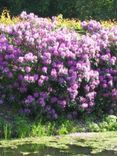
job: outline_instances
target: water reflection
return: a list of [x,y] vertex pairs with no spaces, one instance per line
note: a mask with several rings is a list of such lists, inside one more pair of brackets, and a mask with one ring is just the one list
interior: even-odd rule
[[21,145],[16,148],[12,149],[13,148],[0,148],[0,156],[22,156],[26,155],[31,156],[117,156],[117,153],[114,151],[103,151],[99,153],[92,154],[91,151],[92,153],[92,148],[90,147],[85,147],[79,146],[75,144],[72,145],[68,144],[67,147],[68,147],[67,149],[63,149],[52,147],[47,146],[43,144],[24,144],[26,145]]

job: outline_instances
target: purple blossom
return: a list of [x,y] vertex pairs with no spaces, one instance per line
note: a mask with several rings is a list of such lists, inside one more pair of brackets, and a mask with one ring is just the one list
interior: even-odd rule
[[[78,115],[73,114],[82,109],[87,111],[94,109],[98,103],[96,102],[102,100],[105,108],[107,106],[106,102],[109,101],[109,109],[116,113],[117,107],[116,103],[117,97],[117,57],[116,53],[117,43],[117,28],[104,28],[100,23],[93,20],[82,22],[82,26],[86,34],[84,35],[80,35],[73,30],[65,28],[59,29],[56,22],[49,21],[47,18],[40,18],[32,13],[28,15],[25,11],[19,16],[22,20],[21,22],[11,26],[0,25],[0,97],[4,100],[9,101],[10,97],[14,96],[14,90],[17,95],[19,101],[25,110],[24,112],[30,112],[40,105],[45,113],[51,117],[56,119],[61,112],[66,112],[73,118]],[[10,94],[9,99],[5,96],[7,92]]]

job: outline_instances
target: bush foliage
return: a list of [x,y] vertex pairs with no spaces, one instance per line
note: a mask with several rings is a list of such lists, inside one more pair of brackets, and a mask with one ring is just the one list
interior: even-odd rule
[[61,135],[78,132],[102,132],[113,131],[117,131],[117,117],[112,115],[107,116],[103,117],[100,121],[94,120],[95,118],[88,117],[83,120],[85,120],[85,124],[81,119],[80,121],[76,120],[70,120],[63,118],[59,118],[55,121],[44,121],[39,119],[39,120],[31,122],[28,118],[15,115],[13,120],[9,122],[9,121],[2,117],[0,117],[0,138],[8,139],[15,138],[35,137],[46,136],[57,135]]
[[95,109],[97,113],[107,113],[116,114],[117,112],[117,57],[117,27],[107,28],[103,27],[100,23],[92,20],[88,22],[82,22],[82,30],[84,35],[78,34],[75,30],[64,27],[58,27],[57,20],[53,16],[52,20],[45,18],[40,18],[32,13],[28,14],[23,11],[19,18],[20,18],[21,22],[14,25],[8,25],[0,24],[0,92],[0,104],[7,103],[10,105],[16,105],[21,113],[24,113],[34,115],[46,115],[46,117],[56,119],[59,115],[64,114],[69,118],[75,118],[84,113],[92,113]]
[[0,17],[0,23],[3,24],[8,25],[12,25],[16,23],[20,22],[20,21],[19,17],[11,17],[8,10],[6,9],[4,9]]
[[88,19],[92,18],[99,19],[117,19],[117,1],[115,0],[75,0],[35,0],[33,2],[30,0],[28,0],[28,2],[25,0],[4,0],[0,0],[0,7],[2,11],[3,9],[3,7],[8,7],[6,8],[10,9],[12,14],[15,15],[19,14],[20,12],[24,10],[28,12],[34,12],[34,13],[39,15],[40,16],[54,16],[62,13],[64,16],[65,17],[76,17],[80,19]]

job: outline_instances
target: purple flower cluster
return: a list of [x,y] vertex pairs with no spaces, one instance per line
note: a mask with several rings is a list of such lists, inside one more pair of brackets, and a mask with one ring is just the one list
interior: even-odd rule
[[95,100],[100,94],[102,99],[106,97],[110,99],[110,109],[113,105],[117,108],[116,104],[117,100],[117,28],[103,28],[97,21],[83,22],[83,27],[89,31],[83,36],[81,36],[74,31],[63,28],[58,28],[55,22],[45,18],[40,18],[31,13],[32,14],[28,14],[24,11],[21,15],[22,22],[11,26],[6,26],[0,25],[0,92],[0,104],[4,100],[10,103],[10,102],[20,104],[20,108],[29,113],[36,111],[36,113],[42,112],[47,114],[47,117],[55,118],[56,119],[60,113],[64,112],[68,113],[68,116],[76,116],[80,110],[90,112],[95,105]]
[[98,32],[102,27],[100,23],[101,22],[98,22],[94,20],[90,20],[89,22],[83,21],[81,24],[83,28],[84,29],[89,31],[90,32],[95,33],[93,32]]

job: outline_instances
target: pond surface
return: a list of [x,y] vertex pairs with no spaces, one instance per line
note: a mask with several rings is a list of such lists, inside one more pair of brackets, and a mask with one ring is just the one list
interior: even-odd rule
[[92,148],[90,147],[85,147],[79,146],[75,144],[67,144],[67,148],[65,149],[66,148],[62,148],[64,149],[60,148],[47,146],[43,144],[27,144],[23,145],[20,145],[15,148],[0,148],[0,156],[25,156],[23,155],[32,156],[117,156],[117,152],[116,152],[112,150],[108,151],[106,150],[98,153],[92,154]]

